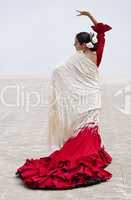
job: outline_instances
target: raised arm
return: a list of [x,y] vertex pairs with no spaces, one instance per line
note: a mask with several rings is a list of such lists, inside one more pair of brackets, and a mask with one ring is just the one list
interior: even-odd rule
[[89,13],[91,12],[85,11],[81,11],[75,10],[79,12],[80,13],[76,16],[79,16],[84,15],[89,17],[93,23],[94,25],[91,26],[92,29],[96,32],[97,32],[97,47],[96,51],[97,57],[97,65],[99,68],[99,66],[101,62],[102,57],[105,44],[105,32],[111,30],[112,28],[112,27],[108,25],[101,22],[99,22],[95,19],[96,18]]
[[97,47],[96,51],[97,55],[97,64],[98,68],[101,62],[102,57],[105,44],[105,32],[110,30],[111,29],[113,28],[109,26],[110,25],[104,24],[101,22],[100,22],[98,23],[97,24],[93,26],[92,24],[91,28],[96,32],[97,32]]

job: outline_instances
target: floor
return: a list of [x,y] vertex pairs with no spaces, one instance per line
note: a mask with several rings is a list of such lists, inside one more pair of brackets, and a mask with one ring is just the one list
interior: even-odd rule
[[[36,158],[46,156],[50,152],[48,148],[47,141],[46,124],[47,126],[47,106],[44,106],[46,102],[42,101],[46,99],[48,92],[48,80],[40,78],[35,79],[8,79],[0,79],[0,91],[1,95],[0,100],[0,192],[0,200],[13,200],[17,199],[22,200],[62,200],[88,200],[86,199],[95,200],[130,200],[131,198],[131,153],[131,94],[129,90],[131,87],[131,82],[114,82],[102,83],[102,108],[100,122],[102,139],[108,152],[112,155],[113,161],[106,169],[114,175],[109,181],[96,185],[88,187],[74,189],[66,191],[55,191],[33,190],[27,188],[23,186],[20,179],[16,178],[15,174],[16,168],[23,164],[26,158]],[[41,102],[39,102],[39,105],[35,105],[36,101],[35,96],[33,98],[33,92],[37,91],[41,96]],[[32,97],[30,96],[32,91]],[[17,106],[16,103],[16,98],[17,100]]]

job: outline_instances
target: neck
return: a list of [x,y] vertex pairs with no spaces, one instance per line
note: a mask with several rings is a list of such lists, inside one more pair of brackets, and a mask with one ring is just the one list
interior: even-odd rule
[[90,51],[90,49],[88,48],[86,48],[82,50],[84,53],[89,53]]

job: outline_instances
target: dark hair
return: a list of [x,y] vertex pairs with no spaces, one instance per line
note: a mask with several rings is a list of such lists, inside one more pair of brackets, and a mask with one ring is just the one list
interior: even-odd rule
[[[92,42],[90,38],[90,34],[87,32],[80,32],[76,34],[76,37],[80,44],[91,42]],[[96,51],[97,47],[97,43],[91,43],[95,46],[94,47],[89,49],[92,51]]]

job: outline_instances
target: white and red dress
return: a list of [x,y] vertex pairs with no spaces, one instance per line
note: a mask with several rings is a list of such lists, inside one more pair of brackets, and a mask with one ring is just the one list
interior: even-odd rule
[[51,82],[51,91],[49,99],[48,131],[50,144],[54,143],[59,145],[59,149],[53,151],[50,155],[39,158],[28,158],[24,164],[16,170],[16,174],[28,188],[39,189],[68,189],[97,184],[108,180],[112,177],[111,173],[104,169],[106,167],[112,162],[112,156],[106,151],[101,138],[99,122],[99,116],[101,109],[101,90],[99,82],[99,67],[101,60],[105,43],[105,32],[110,30],[112,27],[101,22],[90,27],[97,33],[97,65],[81,50],[77,51],[63,63],[55,68],[52,75]]

